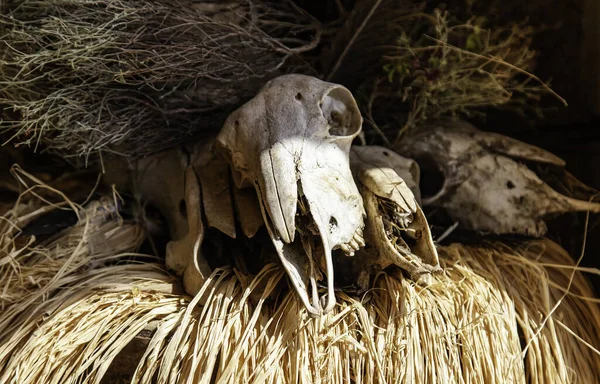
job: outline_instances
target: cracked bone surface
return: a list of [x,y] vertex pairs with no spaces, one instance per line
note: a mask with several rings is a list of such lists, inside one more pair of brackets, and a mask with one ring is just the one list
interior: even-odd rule
[[[115,159],[107,166],[107,170],[112,170],[105,175],[105,182],[114,185],[120,191],[130,191],[143,207],[152,206],[158,210],[165,219],[171,240],[167,245],[165,261],[167,267],[183,278],[185,291],[194,296],[212,271],[202,255],[200,247],[204,238],[205,228],[203,221],[203,209],[201,189],[196,171],[190,163],[189,152],[179,148],[170,150],[161,152],[135,160]],[[214,204],[226,208],[228,204]],[[224,169],[227,176],[229,169]]]
[[548,232],[544,219],[550,215],[574,211],[600,211],[600,204],[578,200],[561,195],[546,184],[532,171],[520,161],[538,162],[563,167],[565,162],[556,156],[539,148],[499,134],[483,132],[466,122],[458,120],[444,120],[431,123],[406,136],[396,149],[398,153],[415,159],[421,168],[421,189],[423,205],[443,208],[451,218],[465,228],[498,234],[518,234],[539,237]]
[[188,225],[185,216],[181,214],[181,205],[185,197],[185,171],[187,164],[187,155],[182,151],[177,149],[160,152],[153,155],[134,160],[119,158],[110,159],[106,167],[107,172],[104,179],[105,183],[114,185],[118,191],[131,191],[143,206],[150,205],[156,208],[164,217],[172,239],[182,238],[188,231]]
[[[352,141],[361,131],[362,118],[352,94],[345,87],[303,75],[284,75],[268,82],[254,98],[230,115],[217,138],[217,143],[234,169],[234,179],[238,187],[254,186],[260,201],[262,214],[273,243],[292,284],[309,313],[316,316],[330,311],[335,304],[332,250],[340,249],[349,256],[363,246],[364,209],[362,199],[354,182],[349,165],[349,152]],[[326,296],[319,296],[318,283],[325,274]]]
[[355,146],[351,148],[350,162],[363,198],[367,217],[365,232],[367,247],[356,256],[359,286],[369,277],[364,275],[375,272],[391,265],[395,265],[407,271],[414,280],[419,282],[427,279],[432,273],[440,270],[437,251],[433,242],[429,226],[415,196],[418,192],[419,169],[414,160],[405,158],[388,149],[377,146]]
[[185,291],[191,295],[195,295],[200,289],[212,271],[202,254],[201,247],[205,234],[205,229],[202,217],[202,210],[201,191],[199,182],[193,166],[189,165],[185,171],[185,207],[189,230],[182,238],[170,241],[167,245],[166,254],[167,265],[178,265],[178,274],[183,274],[183,283]]

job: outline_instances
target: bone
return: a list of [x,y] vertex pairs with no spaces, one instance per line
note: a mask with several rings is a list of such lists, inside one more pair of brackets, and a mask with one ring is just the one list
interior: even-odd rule
[[105,176],[105,182],[114,184],[119,191],[129,190],[139,200],[142,205],[152,205],[164,216],[168,226],[171,239],[166,248],[166,266],[178,275],[183,277],[184,287],[187,293],[193,295],[197,293],[204,282],[212,271],[201,254],[201,246],[204,234],[204,225],[202,221],[202,210],[200,186],[194,168],[188,165],[189,161],[188,151],[179,148],[132,161],[120,160],[110,160],[116,162],[106,169],[115,170]]
[[390,149],[379,146],[353,146],[351,150],[351,155],[350,159],[351,163],[359,162],[364,164],[360,166],[366,167],[370,165],[374,168],[390,168],[399,176],[404,180],[405,184],[411,191],[420,205],[421,203],[421,193],[419,188],[420,178],[420,169],[416,161],[401,156]]
[[166,255],[166,263],[168,267],[172,269],[180,275],[183,274],[184,287],[187,293],[194,296],[199,290],[212,271],[205,259],[201,254],[201,245],[204,238],[204,225],[202,221],[202,216],[201,193],[197,176],[192,166],[188,166],[185,172],[185,193],[186,213],[189,230],[183,238],[177,240],[173,240],[167,244]]
[[260,208],[260,204],[256,193],[253,189],[247,188],[241,189],[237,188],[233,188],[233,194],[235,207],[237,215],[236,216],[243,234],[248,238],[254,237],[258,230],[264,226],[264,222]]
[[[265,224],[293,286],[310,314],[317,316],[330,311],[335,303],[333,284],[332,250],[340,248],[350,255],[355,244],[350,246],[356,233],[362,233],[365,215],[362,200],[351,174],[348,157],[351,143],[361,130],[362,118],[351,93],[344,87],[302,75],[285,75],[268,82],[254,98],[229,116],[217,138],[217,145],[234,169],[234,179],[237,186],[253,185],[258,195]],[[317,283],[322,272],[326,277],[326,297],[318,298]]]
[[[457,119],[446,119],[440,122],[443,126],[455,133],[459,132],[472,137],[472,142],[490,151],[504,154],[508,157],[556,165],[559,166],[565,166],[565,161],[553,154],[540,148],[503,135],[490,132],[483,132],[479,130],[474,126],[464,121]],[[429,130],[436,130],[436,124],[424,127],[422,131]]]
[[540,237],[546,235],[547,229],[544,219],[550,214],[574,211],[600,212],[600,204],[577,200],[564,196],[553,190],[519,160],[524,160],[562,166],[565,162],[549,152],[504,136],[480,131],[470,124],[459,120],[441,120],[433,123],[406,137],[397,148],[398,153],[415,159],[424,170],[422,184],[436,186],[430,190],[422,190],[424,205],[443,208],[462,228],[497,234],[516,234]]
[[229,166],[222,156],[216,154],[213,149],[213,141],[204,141],[195,145],[192,149],[191,163],[199,179],[202,192],[202,204],[204,213],[208,227],[213,227],[232,238],[236,238],[236,231],[232,192],[230,186],[230,178]]
[[[440,270],[437,251],[433,242],[426,218],[407,183],[398,173],[404,174],[410,184],[417,184],[411,178],[414,173],[409,170],[415,166],[413,162],[389,150],[374,146],[352,147],[351,156],[352,168],[361,191],[367,214],[367,223],[365,229],[365,236],[370,248],[356,256],[364,272],[357,279],[364,284],[365,278],[364,273],[372,273],[392,265],[402,268],[416,281],[422,281],[424,275],[429,275]],[[384,149],[387,154],[382,157]]]
[[185,195],[184,182],[184,175],[187,164],[187,157],[183,151],[176,149],[158,153],[154,155],[134,160],[119,158],[110,159],[106,167],[107,172],[104,178],[105,183],[114,185],[118,191],[129,191],[142,206],[150,205],[156,208],[162,215],[167,223],[171,239],[181,239],[188,231],[187,221],[180,208],[184,200]]

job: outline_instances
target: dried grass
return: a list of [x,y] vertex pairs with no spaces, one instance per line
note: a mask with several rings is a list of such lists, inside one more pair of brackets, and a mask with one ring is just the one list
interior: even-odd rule
[[485,14],[477,14],[465,21],[456,19],[449,12],[436,9],[430,12],[417,9],[404,17],[404,22],[398,26],[396,42],[387,46],[382,56],[382,71],[373,81],[365,83],[360,91],[362,107],[366,116],[366,120],[382,137],[385,142],[398,142],[407,131],[418,128],[425,120],[451,116],[474,117],[485,117],[485,108],[501,108],[514,111],[524,116],[542,117],[543,110],[541,101],[543,96],[551,96],[566,106],[566,101],[552,90],[547,84],[532,73],[535,67],[536,52],[531,48],[535,30],[526,22],[514,22],[508,25],[488,25]]
[[298,56],[318,45],[320,33],[318,24],[290,1],[252,1],[204,2],[192,0],[95,0],[19,0],[9,2],[0,15],[0,101],[6,108],[0,119],[0,126],[19,143],[35,146],[43,142],[64,155],[73,154],[87,158],[93,154],[118,152],[128,155],[143,155],[175,145],[195,134],[212,134],[220,128],[224,119],[231,110],[252,96],[269,79],[286,72],[311,72],[310,66]]
[[[21,270],[21,277],[42,276],[45,283],[28,287],[20,300],[16,293],[24,283],[18,279],[3,280],[4,292],[12,292],[0,316],[0,383],[98,383],[114,364],[121,364],[119,353],[145,329],[154,332],[136,368],[132,365],[133,383],[210,382],[271,383],[301,382],[362,383],[404,382],[419,383],[455,382],[460,383],[595,383],[600,376],[600,311],[583,273],[600,273],[596,270],[579,268],[561,247],[546,239],[509,246],[500,242],[471,246],[456,244],[438,248],[444,273],[436,277],[430,286],[421,287],[394,270],[377,276],[371,289],[360,298],[338,292],[338,304],[332,313],[318,319],[310,318],[294,293],[280,284],[284,274],[278,266],[270,263],[256,276],[245,276],[230,268],[215,270],[196,298],[178,295],[176,281],[158,263],[139,263],[127,253],[133,249],[138,236],[115,230],[113,225],[94,226],[94,202],[80,212],[80,222],[47,244],[25,242],[12,248],[3,248]],[[92,232],[111,240],[120,233],[124,238],[98,253],[88,246]],[[18,240],[10,226],[3,226],[4,237]],[[85,267],[73,268],[81,259],[89,262]],[[118,222],[125,232],[133,223]],[[23,258],[24,253],[41,256]]]
[[[18,167],[12,169],[25,190],[12,209],[5,213],[0,224],[0,294],[0,325],[5,337],[9,336],[35,315],[42,312],[45,305],[49,305],[58,289],[70,286],[83,284],[92,277],[94,266],[109,263],[126,258],[139,247],[144,238],[143,231],[136,225],[129,223],[123,223],[116,208],[118,202],[109,198],[91,202],[84,208],[73,203],[64,194],[50,187]],[[27,225],[46,214],[61,209],[75,210],[79,219],[77,224],[48,238],[40,240],[21,232]]]

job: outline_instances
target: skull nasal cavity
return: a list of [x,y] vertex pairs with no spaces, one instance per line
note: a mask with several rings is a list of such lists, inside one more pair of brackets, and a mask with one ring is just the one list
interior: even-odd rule
[[338,224],[338,223],[335,217],[331,216],[329,222],[329,226],[330,232],[332,232],[337,228]]
[[322,110],[323,115],[327,121],[329,126],[329,134],[336,136],[350,136],[356,134],[361,128],[361,116],[357,106],[350,92],[343,88],[335,88],[328,93],[324,98],[320,106]]
[[445,181],[445,177],[443,173],[432,159],[425,157],[421,158],[415,159],[419,165],[420,169],[420,190],[423,198],[429,198],[438,194],[444,187]]

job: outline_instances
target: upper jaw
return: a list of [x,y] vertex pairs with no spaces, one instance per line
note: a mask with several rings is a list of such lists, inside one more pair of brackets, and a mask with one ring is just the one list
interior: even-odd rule
[[[345,163],[340,149],[333,146],[322,145],[318,151],[312,152],[309,143],[305,143],[300,156],[295,156],[290,144],[278,143],[261,154],[261,172],[256,187],[267,228],[284,267],[301,300],[311,315],[316,316],[328,313],[335,306],[334,277],[332,254],[333,249],[340,249],[349,256],[363,246],[364,211],[362,199],[354,182],[348,165],[332,168],[321,166],[330,163]],[[318,284],[324,273],[326,282],[325,296],[319,297]]]

